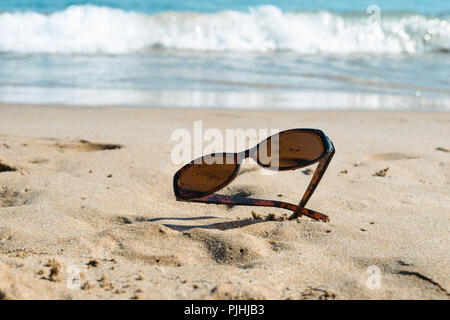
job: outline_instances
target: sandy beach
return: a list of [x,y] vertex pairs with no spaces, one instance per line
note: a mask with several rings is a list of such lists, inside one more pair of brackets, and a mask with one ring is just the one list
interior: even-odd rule
[[[369,299],[448,299],[450,290],[449,224],[450,220],[450,113],[441,112],[286,111],[274,110],[174,109],[0,105],[0,299]],[[224,132],[228,128],[284,129],[304,127],[322,129],[336,145],[336,155],[307,207],[328,214],[330,223],[317,222],[305,217],[292,221],[271,221],[265,217],[281,218],[286,212],[281,209],[198,204],[175,201],[172,186],[173,175],[181,166],[171,162],[171,152],[176,143],[170,139],[172,132],[180,127],[191,131],[196,120],[202,120],[204,128],[216,128]],[[232,184],[222,192],[298,203],[311,177],[302,169],[265,176],[257,166],[249,164]]]

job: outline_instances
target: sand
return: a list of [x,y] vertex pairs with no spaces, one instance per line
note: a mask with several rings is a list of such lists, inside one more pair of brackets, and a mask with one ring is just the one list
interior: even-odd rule
[[[450,220],[450,113],[391,112],[230,110],[107,108],[0,105],[0,298],[9,299],[448,299],[450,290],[449,224]],[[181,166],[171,162],[171,151],[177,142],[171,141],[171,133],[180,127],[192,131],[194,120],[203,120],[203,128],[245,128],[283,129],[301,127],[321,128],[332,139],[337,150],[329,168],[307,207],[328,214],[330,223],[317,222],[305,217],[292,221],[273,221],[289,212],[270,208],[208,205],[175,201],[172,188],[172,176]],[[299,170],[267,175],[255,165],[247,164],[243,173],[223,192],[298,203],[312,175]],[[276,219],[258,219],[269,216]]]

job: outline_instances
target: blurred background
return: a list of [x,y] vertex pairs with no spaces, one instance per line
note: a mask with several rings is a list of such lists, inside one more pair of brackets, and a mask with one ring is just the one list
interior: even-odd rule
[[95,0],[85,1],[63,0],[0,0],[0,103],[15,103],[87,105],[123,105],[149,107],[200,107],[331,109],[416,110],[450,110],[450,0],[390,0],[369,1],[361,0],[327,1],[285,0],[277,1],[239,0],[196,1],[168,0]]

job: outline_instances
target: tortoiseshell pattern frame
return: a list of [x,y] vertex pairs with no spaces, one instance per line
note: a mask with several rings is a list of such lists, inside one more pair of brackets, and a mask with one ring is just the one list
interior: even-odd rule
[[[235,157],[237,165],[232,175],[223,183],[215,188],[204,193],[186,194],[182,194],[178,184],[179,177],[188,167],[195,163],[199,163],[198,159],[194,160],[187,164],[174,174],[173,184],[175,196],[177,201],[185,201],[205,203],[235,205],[256,206],[277,207],[293,211],[293,213],[289,218],[290,220],[295,219],[301,215],[304,215],[318,221],[329,221],[328,216],[313,210],[305,208],[308,201],[314,192],[329,164],[335,152],[334,145],[322,131],[317,129],[306,129],[301,128],[287,130],[277,133],[276,135],[292,131],[307,131],[317,133],[320,137],[324,146],[324,151],[322,155],[313,161],[305,162],[297,166],[273,169],[268,165],[260,163],[258,159],[258,150],[260,145],[264,143],[270,143],[271,136],[259,143],[253,148],[237,153],[228,153],[226,155]],[[293,170],[311,165],[318,162],[318,165],[310,182],[301,200],[298,205],[280,201],[249,198],[236,196],[223,195],[213,193],[228,185],[237,177],[242,161],[250,157],[260,165],[269,169],[280,171]]]

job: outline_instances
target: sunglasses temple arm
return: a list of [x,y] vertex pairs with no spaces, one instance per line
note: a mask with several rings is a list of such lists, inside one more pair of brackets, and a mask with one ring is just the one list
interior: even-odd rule
[[[309,185],[298,206],[298,208],[304,208],[315,190],[327,168],[334,154],[334,150],[332,150],[325,158],[320,161],[316,169]],[[290,219],[294,219],[298,217],[301,213],[299,212],[294,212],[294,213],[290,218]]]
[[[272,200],[268,200],[248,198],[233,196],[216,194],[212,194],[202,197],[188,200],[188,201],[195,202],[208,203],[219,204],[238,205],[255,206],[276,207],[286,209],[291,211],[298,212],[297,218],[300,215],[304,215],[316,220],[325,221],[329,221],[327,216],[316,211],[305,208],[300,208],[295,205],[290,203]],[[288,219],[292,219],[292,215],[291,217]]]

